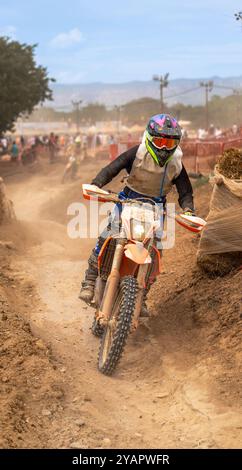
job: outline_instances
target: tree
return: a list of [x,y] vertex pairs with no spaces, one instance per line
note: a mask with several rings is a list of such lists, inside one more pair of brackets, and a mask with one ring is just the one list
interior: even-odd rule
[[7,130],[12,130],[16,119],[25,113],[31,113],[36,105],[45,101],[45,99],[52,100],[52,92],[49,87],[49,82],[54,80],[48,77],[46,68],[36,64],[34,56],[36,45],[21,44],[16,41],[12,41],[8,38],[4,37],[0,37],[0,135]]
[[122,118],[125,123],[137,124],[142,123],[140,124],[145,124],[148,120],[150,116],[160,113],[160,101],[149,97],[145,97],[135,100],[133,100],[123,105],[123,109]]
[[[105,121],[107,117],[107,110],[104,104],[94,103],[90,103],[85,106],[82,107],[80,111],[80,120],[83,121],[89,122],[90,124],[94,124],[99,121]],[[75,121],[76,117],[75,112],[73,113],[72,111],[72,120]]]

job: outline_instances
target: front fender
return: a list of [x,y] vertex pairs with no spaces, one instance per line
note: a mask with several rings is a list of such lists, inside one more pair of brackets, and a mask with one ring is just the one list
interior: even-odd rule
[[135,263],[140,265],[143,264],[148,264],[152,261],[148,251],[143,245],[142,243],[130,243],[125,246],[124,251],[126,257],[131,260]]

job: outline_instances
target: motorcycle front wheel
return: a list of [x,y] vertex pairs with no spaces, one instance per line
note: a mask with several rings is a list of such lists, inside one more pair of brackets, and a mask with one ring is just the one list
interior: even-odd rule
[[106,375],[112,375],[120,359],[123,352],[130,329],[135,308],[138,289],[137,279],[132,276],[126,276],[121,280],[111,314],[107,325],[105,328],[101,341],[98,360],[98,367],[99,371]]

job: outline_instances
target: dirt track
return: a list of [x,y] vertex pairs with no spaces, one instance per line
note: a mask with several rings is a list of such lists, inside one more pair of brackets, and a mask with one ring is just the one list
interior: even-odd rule
[[[40,419],[40,428],[22,429],[22,438],[18,441],[19,429],[14,426],[9,428],[9,439],[2,445],[14,447],[132,447],[136,448],[239,447],[242,439],[239,361],[241,356],[239,329],[239,286],[241,274],[237,273],[217,281],[205,279],[194,270],[197,238],[178,228],[176,247],[165,254],[165,272],[151,292],[150,299],[151,318],[130,338],[125,354],[114,377],[107,378],[96,371],[98,341],[90,332],[93,312],[77,299],[81,279],[93,240],[69,240],[66,234],[66,207],[68,203],[79,198],[79,183],[59,184],[59,171],[54,169],[50,175],[34,176],[22,182],[13,180],[8,182],[8,192],[13,200],[17,216],[22,222],[11,229],[11,238],[18,248],[12,257],[10,271],[16,278],[18,292],[13,300],[15,307],[31,325],[31,329],[37,337],[37,345],[45,374],[38,371],[38,352],[34,349],[35,365],[30,363],[29,397],[27,406],[22,403],[24,419],[27,427]],[[209,196],[207,189],[198,199],[201,215],[206,215]],[[83,169],[82,179],[88,181],[96,170],[94,165]],[[32,392],[37,370],[40,380],[39,387],[44,393]],[[47,364],[50,354],[45,347],[45,343],[51,347],[51,362]],[[9,297],[14,296],[10,281],[8,288]],[[6,227],[4,237],[9,240],[10,233]],[[18,377],[15,384],[21,388]],[[26,298],[24,308],[20,303]],[[221,326],[227,322],[227,329]]]

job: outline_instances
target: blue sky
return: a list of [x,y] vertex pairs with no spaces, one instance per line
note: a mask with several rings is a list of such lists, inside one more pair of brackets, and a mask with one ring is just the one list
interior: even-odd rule
[[19,42],[38,43],[37,54],[37,61],[48,68],[49,72],[59,83],[122,82],[134,80],[149,80],[153,74],[170,72],[170,78],[198,78],[218,75],[223,77],[242,75],[242,22],[235,21],[234,13],[242,10],[242,0],[151,0],[123,0],[119,2],[108,0],[68,0],[37,0],[0,0],[0,34],[16,38]]

